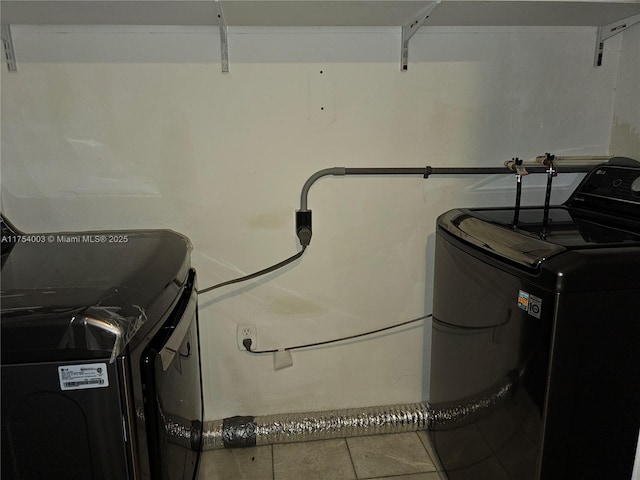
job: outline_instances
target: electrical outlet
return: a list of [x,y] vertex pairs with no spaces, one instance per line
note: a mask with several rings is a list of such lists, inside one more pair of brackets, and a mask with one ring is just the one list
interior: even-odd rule
[[246,339],[251,339],[251,349],[257,349],[257,330],[256,325],[252,324],[238,324],[237,327],[237,340],[238,348],[243,351],[247,351],[242,342]]

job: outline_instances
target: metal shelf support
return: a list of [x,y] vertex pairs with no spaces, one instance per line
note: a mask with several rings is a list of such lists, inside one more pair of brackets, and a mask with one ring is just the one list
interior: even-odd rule
[[224,17],[220,0],[215,0],[214,3],[216,10],[218,20],[218,24],[220,32],[221,59],[222,69],[222,73],[229,73],[228,46],[227,29],[227,25]]
[[436,0],[425,7],[420,11],[407,23],[402,26],[401,55],[401,71],[408,71],[408,51],[409,41],[417,31],[422,24],[427,20],[434,9],[442,0]]
[[17,67],[11,33],[10,25],[2,23],[1,26],[1,37],[4,49],[4,52],[7,65],[8,71],[12,72],[17,71]]
[[640,14],[638,14],[603,26],[599,26],[597,30],[597,38],[594,62],[594,66],[602,66],[602,61],[604,46],[604,41],[618,34],[640,22]]

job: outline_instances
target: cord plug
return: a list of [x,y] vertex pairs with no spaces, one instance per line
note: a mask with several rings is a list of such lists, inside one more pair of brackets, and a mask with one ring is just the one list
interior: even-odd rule
[[242,340],[243,345],[247,351],[251,352],[252,341],[251,338],[246,338]]
[[305,247],[309,245],[311,240],[312,234],[312,212],[309,210],[297,210],[296,213],[296,235],[298,236],[301,246]]

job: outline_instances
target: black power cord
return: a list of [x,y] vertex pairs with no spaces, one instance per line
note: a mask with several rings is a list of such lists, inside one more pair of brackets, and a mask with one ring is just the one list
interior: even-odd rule
[[[284,351],[288,351],[330,344],[357,338],[374,334],[393,329],[420,321],[432,317],[432,314],[428,314],[417,318],[367,332],[362,333],[330,340],[283,348]],[[274,353],[279,351],[282,349],[258,350],[251,350],[251,346],[252,342],[250,338],[244,338],[243,343],[244,347],[249,353],[260,354]]]
[[200,295],[225,286],[250,280],[275,271],[293,262],[302,256],[306,249],[306,245],[303,245],[301,251],[290,257],[278,263],[264,269],[242,277],[240,277],[214,285],[198,291],[198,295]]

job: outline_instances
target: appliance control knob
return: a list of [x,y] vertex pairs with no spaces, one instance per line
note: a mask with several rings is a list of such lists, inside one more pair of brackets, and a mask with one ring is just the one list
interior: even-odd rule
[[633,181],[631,185],[631,189],[632,193],[636,194],[640,194],[640,176]]

